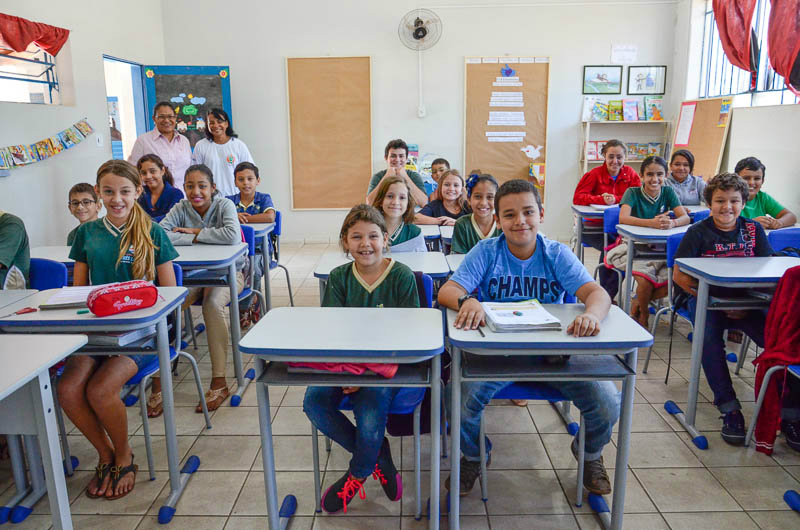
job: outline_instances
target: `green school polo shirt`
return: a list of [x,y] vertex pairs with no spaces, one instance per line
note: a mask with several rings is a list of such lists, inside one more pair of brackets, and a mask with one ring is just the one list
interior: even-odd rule
[[25,289],[28,283],[30,263],[29,241],[23,221],[18,217],[8,213],[0,212],[0,289]]
[[681,205],[676,193],[670,186],[663,186],[659,195],[656,199],[652,199],[646,196],[641,187],[633,187],[626,190],[620,202],[621,205],[626,204],[631,207],[631,216],[643,219],[651,219],[660,214],[668,212]]
[[496,237],[502,234],[502,230],[495,225],[494,230],[490,232],[488,236],[484,236],[480,231],[474,221],[474,214],[461,217],[457,220],[454,226],[453,234],[451,244],[451,252],[458,254],[466,254],[480,241],[492,237]]
[[[117,266],[117,259],[120,247],[120,240],[124,227],[118,228],[104,218],[85,223],[78,228],[69,256],[73,260],[88,264],[91,284],[96,285],[140,279],[132,277],[132,265],[134,257],[132,246],[128,251]],[[150,236],[155,246],[154,256],[156,266],[170,261],[178,257],[178,253],[168,238],[163,228],[155,222],[151,222]]]
[[741,213],[742,217],[753,219],[756,217],[769,215],[776,219],[785,208],[769,194],[763,191],[759,191],[756,196],[747,202]]
[[322,304],[323,307],[405,307],[414,308],[419,307],[419,297],[414,273],[406,266],[392,259],[389,265],[382,275],[372,285],[368,285],[358,273],[355,262],[344,264],[332,270],[329,276]]
[[[420,174],[415,171],[411,170],[405,170],[411,180],[419,190],[426,192],[424,182]],[[369,183],[368,189],[367,193],[371,193],[378,185],[386,173],[388,171],[384,169],[380,171],[373,175]]]
[[403,223],[403,226],[393,239],[391,237],[389,243],[390,246],[397,245],[418,237],[421,233],[421,228],[416,225]]

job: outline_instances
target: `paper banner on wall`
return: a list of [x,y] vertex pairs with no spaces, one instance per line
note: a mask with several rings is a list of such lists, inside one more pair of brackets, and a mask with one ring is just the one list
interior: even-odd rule
[[726,127],[728,122],[732,104],[732,98],[723,98],[721,104],[719,119],[718,120],[717,127]]
[[686,102],[682,104],[677,125],[675,139],[675,146],[688,146],[691,134],[697,102]]
[[32,144],[24,144],[0,147],[0,170],[8,169],[22,166],[45,160],[77,145],[94,132],[88,121],[84,119],[61,131],[55,135],[41,140]]

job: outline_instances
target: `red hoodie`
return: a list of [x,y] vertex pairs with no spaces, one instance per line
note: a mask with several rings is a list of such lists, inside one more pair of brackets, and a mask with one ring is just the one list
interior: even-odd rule
[[612,193],[615,197],[615,201],[618,205],[624,193],[629,187],[641,186],[641,179],[634,169],[624,164],[615,181],[608,173],[606,165],[602,164],[583,175],[576,188],[573,198],[574,205],[606,204],[602,197],[602,193]]

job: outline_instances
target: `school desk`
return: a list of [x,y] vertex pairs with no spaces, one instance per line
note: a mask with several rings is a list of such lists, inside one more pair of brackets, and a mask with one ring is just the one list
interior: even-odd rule
[[267,311],[271,310],[271,290],[269,274],[270,269],[269,240],[268,235],[275,229],[275,223],[254,223],[246,225],[253,227],[256,243],[261,239],[261,247],[263,263],[263,271],[264,293]]
[[[37,293],[38,291],[34,289],[28,289],[24,290],[0,290],[0,309],[4,307],[15,303],[25,298],[27,298]],[[0,315],[6,313],[0,311]]]
[[239,257],[247,253],[248,248],[246,243],[239,243],[232,245],[195,244],[188,246],[176,246],[179,256],[174,260],[184,271],[183,285],[188,288],[209,287],[229,287],[231,301],[229,305],[230,323],[230,331],[235,374],[237,381],[237,389],[235,394],[231,396],[231,406],[238,406],[249,384],[254,376],[254,370],[243,374],[242,358],[238,346],[241,334],[236,276],[236,262]]
[[[577,205],[573,204],[571,207],[573,212],[577,217],[577,231],[576,236],[577,240],[576,247],[576,255],[582,263],[584,256],[583,245],[583,234],[597,234],[602,236],[603,232],[602,228],[603,210],[597,209],[591,206],[583,205]],[[584,220],[598,220],[597,225],[591,224],[584,227]]]
[[440,236],[442,241],[444,245],[450,246],[452,241],[454,226],[439,226]]
[[447,263],[453,273],[456,271],[463,261],[466,255],[464,254],[455,254],[451,253],[446,256]]
[[[451,271],[444,254],[440,252],[404,252],[392,254],[386,254],[386,257],[390,257],[407,266],[413,271],[418,271],[428,275],[435,281],[442,281],[446,279]],[[325,254],[314,269],[314,277],[319,279],[320,303],[323,299],[328,277],[331,271],[342,264],[352,262],[352,258],[338,251],[334,254]]]
[[[425,308],[345,308],[281,307],[268,312],[242,339],[240,346],[243,352],[257,356],[257,394],[269,528],[275,530],[280,528],[268,389],[268,385],[321,386],[379,386],[428,387],[431,393],[431,456],[430,491],[439,492],[440,416],[440,355],[444,349],[441,311]],[[394,378],[388,379],[375,375],[360,375],[329,373],[288,373],[286,361],[398,363],[400,367]],[[429,528],[437,530],[439,522],[438,502],[431,504]],[[312,436],[312,458],[318,460],[317,437]],[[351,505],[350,512],[358,514],[358,501]],[[318,491],[321,484],[314,484]]]
[[440,250],[440,241],[441,233],[440,235],[439,225],[418,224],[417,226],[421,229],[422,234],[429,251],[436,251]]
[[[750,257],[744,258],[731,257],[727,258],[677,258],[676,263],[680,271],[698,280],[697,293],[697,301],[692,342],[691,368],[689,381],[687,409],[685,415],[671,400],[665,404],[665,409],[672,414],[691,435],[696,446],[702,449],[707,449],[707,440],[695,429],[696,410],[707,310],[748,309],[747,300],[743,300],[734,306],[727,304],[717,304],[717,308],[709,304],[709,286],[715,286],[733,288],[762,288],[776,285],[786,270],[792,267],[800,265],[800,258],[784,257]],[[763,302],[756,306],[763,307]]]
[[[81,333],[129,331],[156,325],[156,351],[148,350],[144,351],[158,354],[163,398],[164,420],[170,483],[170,493],[159,512],[159,521],[168,522],[175,513],[175,507],[191,476],[199,465],[199,459],[195,456],[189,458],[183,468],[179,468],[180,457],[178,452],[167,320],[168,315],[179,309],[187,294],[186,287],[159,287],[159,299],[155,305],[147,308],[100,318],[90,313],[79,313],[74,309],[46,310],[0,318],[0,329],[9,333]],[[40,292],[3,308],[4,314],[29,306],[38,307],[58,291],[54,289]],[[88,346],[81,349],[80,353],[96,355],[110,355],[140,353],[142,349],[137,347],[117,348],[106,346]]]
[[634,259],[666,260],[666,250],[660,251],[650,251],[637,247],[635,243],[660,244],[665,246],[667,238],[674,234],[686,233],[690,225],[681,226],[670,229],[661,229],[623,224],[618,224],[616,228],[618,233],[628,244],[627,260],[625,272],[624,287],[620,297],[626,313],[630,313],[631,297],[631,289],[633,278],[632,272]]
[[[38,441],[38,445],[32,452],[44,462],[45,484],[37,484],[39,475],[34,469],[39,458],[30,462],[33,490],[46,488],[54,528],[61,530],[72,530],[72,523],[60,449],[49,370],[53,366],[87,343],[86,335],[29,335],[7,334],[0,336],[0,358],[4,367],[0,372],[0,433],[11,434],[34,435]],[[22,476],[15,475],[18,488],[26,484],[23,469]]]
[[[622,396],[617,443],[616,470],[613,487],[613,510],[610,515],[601,496],[590,497],[590,504],[598,513],[606,528],[612,530],[620,530],[622,525],[638,348],[652,345],[653,337],[618,307],[612,306],[597,336],[576,338],[566,333],[566,328],[584,309],[583,304],[545,304],[545,308],[561,321],[563,330],[504,333],[494,333],[487,327],[482,327],[483,335],[476,330],[457,329],[454,325],[457,311],[447,310],[447,331],[452,359],[451,372],[451,462],[460,462],[461,381],[534,381],[538,382],[622,380]],[[450,500],[450,529],[459,529],[459,466],[452,466]],[[565,365],[526,364],[526,355],[566,355],[573,355]]]

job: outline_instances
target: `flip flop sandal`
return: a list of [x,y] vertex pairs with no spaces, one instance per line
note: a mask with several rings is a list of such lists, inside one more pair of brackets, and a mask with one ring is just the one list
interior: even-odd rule
[[[108,463],[103,463],[95,466],[95,476],[97,479],[97,488],[99,489],[104,483],[106,478],[111,471],[111,465]],[[106,495],[100,495],[95,493],[91,493],[87,487],[86,494],[87,497],[93,499],[103,497]]]
[[[132,455],[131,462],[128,466],[112,466],[110,472],[112,478],[111,491],[115,491],[120,481],[126,476],[132,472],[134,476],[134,487],[135,485],[135,480],[138,469],[138,465],[134,465],[134,455]],[[106,497],[107,500],[115,500],[124,497],[133,491],[133,486],[131,489],[120,495]]]
[[[163,411],[163,405],[162,392],[153,392],[148,399],[147,403],[148,415],[149,418],[156,418],[162,415]],[[157,412],[151,414],[152,410],[157,410]]]
[[[208,411],[211,412],[218,409],[222,404],[229,397],[230,393],[227,387],[217,388],[219,389],[209,389],[205,394],[205,398]],[[200,403],[196,408],[196,413],[202,413],[202,407]]]

